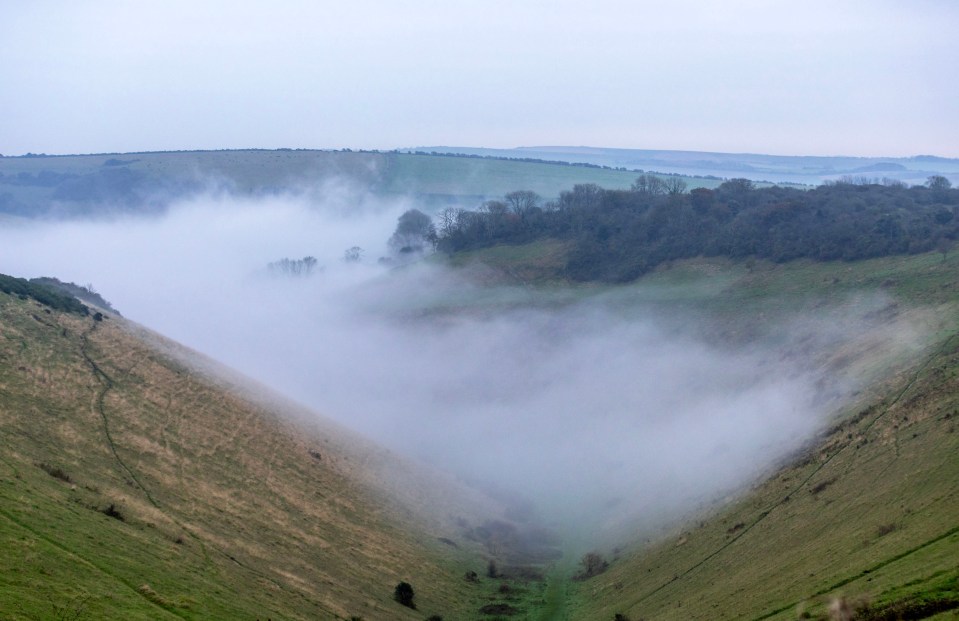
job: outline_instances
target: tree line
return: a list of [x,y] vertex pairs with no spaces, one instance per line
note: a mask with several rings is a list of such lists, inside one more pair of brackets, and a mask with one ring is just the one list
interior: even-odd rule
[[689,191],[682,179],[643,174],[628,190],[608,190],[593,184],[576,185],[554,201],[545,202],[532,191],[512,191],[501,200],[487,201],[475,210],[449,208],[440,213],[436,223],[421,228],[424,237],[440,252],[451,253],[503,244],[522,244],[550,237],[571,243],[566,270],[571,280],[632,281],[665,261],[699,256],[752,257],[781,262],[802,258],[817,260],[853,260],[939,250],[945,254],[959,236],[959,193],[945,177],[933,176],[923,185],[910,187],[898,181],[847,178],[806,190],[776,186],[758,187],[747,179],[731,179],[714,189],[697,188]]

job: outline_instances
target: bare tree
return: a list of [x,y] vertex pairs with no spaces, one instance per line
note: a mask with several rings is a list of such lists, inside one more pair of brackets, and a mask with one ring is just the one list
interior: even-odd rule
[[438,214],[439,222],[439,233],[444,237],[450,237],[459,230],[461,217],[464,210],[460,208],[454,208],[450,207],[444,209]]
[[507,205],[511,211],[522,218],[526,218],[531,213],[538,208],[540,197],[535,192],[526,190],[516,191],[506,194],[504,198]]
[[641,174],[632,185],[632,190],[648,197],[666,194],[667,190],[666,185],[662,179],[654,175],[648,174]]
[[684,193],[688,187],[686,182],[680,178],[671,176],[666,178],[663,182],[666,192],[670,195],[679,195]]
[[580,563],[582,570],[577,577],[581,579],[587,579],[603,573],[609,566],[608,562],[597,552],[589,552],[581,558]]
[[363,249],[357,246],[354,246],[346,250],[345,249],[343,260],[348,263],[356,263],[360,262],[363,254]]
[[952,188],[952,184],[946,177],[939,175],[934,175],[927,178],[925,184],[928,188],[936,192],[943,192]]

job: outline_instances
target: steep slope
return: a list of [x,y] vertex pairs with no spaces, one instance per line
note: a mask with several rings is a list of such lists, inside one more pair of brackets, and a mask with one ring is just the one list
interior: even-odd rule
[[[483,562],[461,536],[463,523],[479,523],[494,514],[482,498],[439,476],[426,473],[351,434],[268,397],[242,378],[224,378],[211,362],[201,370],[186,351],[119,318],[80,317],[52,311],[31,300],[0,293],[0,606],[5,618],[246,619],[417,619],[433,614],[454,616],[474,608],[478,587],[462,579],[466,570],[481,570]],[[393,602],[393,589],[402,580],[414,585],[417,612]]]
[[[760,310],[775,318],[785,307],[803,308],[812,292],[836,295],[843,291],[886,291],[895,301],[885,308],[889,320],[921,312],[930,335],[921,351],[881,372],[872,368],[874,381],[865,386],[854,403],[800,456],[739,497],[733,497],[690,518],[682,527],[627,545],[605,573],[575,585],[572,619],[612,619],[617,613],[629,619],[772,619],[825,618],[829,604],[844,598],[860,619],[919,619],[959,608],[959,437],[959,337],[956,262],[932,255],[833,265],[797,264],[782,266],[726,267],[719,290],[704,288],[698,303],[717,313],[740,314],[755,324],[749,330],[766,330]],[[868,348],[859,352],[839,351],[831,364],[857,364],[866,372],[875,363]],[[696,269],[680,267],[658,273],[652,280],[662,285],[688,279]],[[731,321],[732,335],[745,323]]]
[[[838,340],[827,336],[810,363],[843,376],[858,378],[858,391],[807,449],[740,493],[730,495],[660,532],[636,529],[599,550],[611,562],[608,572],[573,584],[567,595],[557,585],[553,619],[766,619],[825,618],[829,604],[844,599],[859,619],[955,618],[959,613],[959,440],[956,430],[959,402],[959,257],[937,253],[845,263],[735,261],[698,259],[670,264],[626,287],[583,286],[567,290],[569,297],[602,297],[626,314],[653,307],[701,323],[708,339],[746,344],[758,341],[780,343],[784,356],[807,357],[806,344],[781,338],[790,322],[814,320],[825,308],[842,309],[828,329],[854,331]],[[487,282],[522,282],[533,293],[552,290],[564,248],[558,243],[498,247],[452,256],[452,265],[485,265]],[[558,585],[577,570],[566,565],[553,572]]]

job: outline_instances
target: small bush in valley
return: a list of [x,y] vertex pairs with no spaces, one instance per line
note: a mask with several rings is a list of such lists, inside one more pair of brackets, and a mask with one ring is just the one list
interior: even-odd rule
[[113,502],[109,506],[101,510],[101,512],[108,516],[121,521],[125,521],[125,517]]
[[414,591],[411,585],[406,582],[401,582],[394,588],[394,600],[403,605],[412,609],[417,609],[414,600]]

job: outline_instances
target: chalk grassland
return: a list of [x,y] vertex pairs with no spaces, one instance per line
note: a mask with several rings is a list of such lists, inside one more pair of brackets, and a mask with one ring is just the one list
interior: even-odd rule
[[[226,379],[186,363],[182,350],[117,317],[98,321],[47,311],[35,302],[0,293],[0,610],[4,619],[93,618],[156,619],[419,619],[435,614],[457,619],[476,607],[481,587],[463,580],[464,571],[484,569],[473,545],[461,537],[463,523],[479,524],[490,515],[485,501],[438,475],[429,475],[341,429],[322,422],[310,426],[291,405],[266,401],[240,378]],[[417,612],[393,602],[393,588],[402,580],[415,586]]]
[[[87,205],[81,212],[125,205],[126,210],[199,191],[225,190],[250,195],[316,190],[331,181],[386,197],[413,197],[427,210],[449,204],[474,207],[486,199],[499,198],[512,190],[532,190],[549,200],[576,184],[593,183],[612,189],[629,187],[639,173],[628,171],[544,163],[398,153],[267,150],[228,151],[169,152],[71,156],[0,158],[0,211],[29,215],[54,203]],[[684,178],[691,187],[716,187],[718,180]]]
[[748,491],[690,517],[685,525],[641,540],[626,538],[601,552],[615,560],[607,573],[572,586],[567,618],[608,620],[619,614],[635,619],[765,619],[824,618],[827,605],[839,596],[862,608],[859,619],[927,618],[937,613],[953,619],[959,606],[959,402],[959,255],[937,253],[845,263],[734,261],[719,259],[699,259],[670,263],[628,286],[579,285],[561,288],[566,252],[564,244],[548,240],[526,245],[500,246],[443,259],[501,287],[503,294],[459,301],[464,306],[562,304],[603,299],[607,307],[626,314],[658,309],[698,319],[713,340],[748,343],[758,339],[775,342],[784,325],[832,309],[855,311],[862,299],[875,302],[869,318],[876,328],[906,337],[908,329],[917,327],[925,336],[919,349],[889,357],[868,337],[836,347],[818,362],[866,380],[854,403],[846,407],[806,451]]
[[[920,351],[876,367],[868,345],[858,351],[836,351],[828,364],[858,366],[858,372],[872,380],[807,451],[742,496],[705,509],[680,528],[625,546],[606,573],[573,586],[568,618],[610,620],[618,613],[632,619],[763,619],[825,618],[827,604],[840,597],[861,608],[858,619],[954,618],[959,605],[959,327],[959,255],[930,254],[846,263],[792,262],[784,265],[716,260],[683,261],[663,268],[628,287],[577,287],[580,297],[603,296],[626,312],[640,304],[693,310],[710,317],[719,339],[744,341],[774,335],[783,320],[813,313],[827,301],[882,295],[880,323],[892,327],[920,322],[927,338]],[[562,247],[541,243],[537,246],[496,248],[471,254],[470,260],[509,265],[505,279],[518,272],[546,274],[546,281],[561,276]]]
[[841,418],[813,450],[751,491],[750,495],[647,546],[632,550],[605,573],[578,588],[578,619],[606,619],[619,612],[634,618],[679,619],[764,619],[823,618],[829,601],[845,596],[855,605],[869,605],[859,619],[924,618],[935,611],[959,608],[959,464],[956,458],[959,442],[955,428],[959,413],[959,344],[955,337],[938,344],[918,366],[902,373],[886,385],[889,392]]
[[911,184],[923,182],[930,175],[939,174],[954,176],[959,173],[959,159],[924,156],[908,157],[780,156],[758,154],[577,147],[524,147],[513,149],[460,148],[454,147],[421,147],[426,151],[472,154],[588,162],[592,164],[667,172],[682,172],[687,174],[710,175],[729,178],[740,177],[777,182],[789,181],[807,184],[819,184],[825,179],[836,179],[846,176],[886,177],[901,180]]

